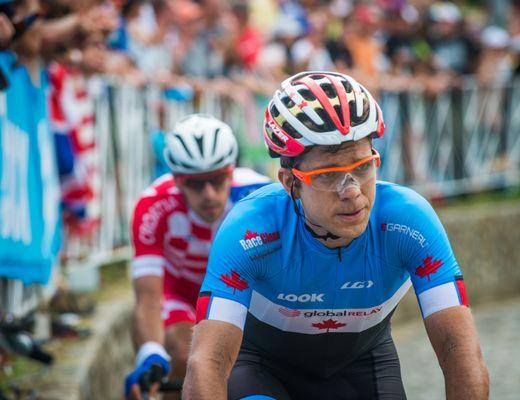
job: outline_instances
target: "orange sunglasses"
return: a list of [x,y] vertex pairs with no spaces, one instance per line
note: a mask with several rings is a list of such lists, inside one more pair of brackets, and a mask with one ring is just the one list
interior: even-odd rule
[[318,175],[333,172],[348,172],[353,170],[361,165],[370,161],[375,160],[377,169],[379,167],[381,162],[379,153],[372,147],[372,155],[364,158],[352,164],[346,166],[338,167],[325,168],[317,169],[309,171],[302,171],[292,167],[291,171],[294,175],[298,179],[308,185],[311,185],[312,177]]

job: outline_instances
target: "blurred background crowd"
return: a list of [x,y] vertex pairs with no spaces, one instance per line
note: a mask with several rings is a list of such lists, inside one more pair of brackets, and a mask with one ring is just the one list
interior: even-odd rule
[[[197,0],[120,0],[106,1],[42,0],[39,11],[42,17],[32,30],[33,53],[37,52],[36,40],[48,44],[59,31],[56,26],[58,21],[77,19],[75,43],[61,43],[60,48],[44,46],[40,51],[45,56],[78,65],[90,72],[100,72],[116,75],[135,85],[151,82],[166,86],[183,84],[206,85],[209,78],[218,90],[233,92],[245,87],[269,93],[285,75],[306,69],[321,70],[333,69],[351,74],[374,88],[396,90],[416,87],[439,91],[451,84],[456,84],[459,77],[473,73],[482,84],[492,84],[499,80],[507,79],[519,72],[520,35],[520,2],[503,0],[492,1],[472,0],[451,2],[422,0]],[[24,8],[37,7],[38,1],[26,0]]]
[[[109,1],[95,0],[17,0],[13,2],[15,25],[31,24],[29,37],[10,47],[24,59],[39,57],[82,68],[84,72],[110,74],[135,85],[153,83],[168,87],[185,84],[197,87],[211,83],[215,89],[233,93],[243,87],[270,93],[284,76],[303,70],[336,70],[349,73],[373,88],[396,90],[418,87],[436,91],[457,83],[459,77],[472,74],[483,84],[492,84],[511,77],[520,72],[520,2],[513,0],[462,0],[453,2],[424,0],[116,0]],[[11,42],[9,23],[3,14],[0,43],[6,46]]]
[[124,51],[141,72],[141,79],[151,79],[162,84],[169,84],[186,79],[198,83],[205,79],[220,78],[214,83],[224,90],[236,89],[231,82],[260,91],[270,92],[284,76],[303,70],[336,70],[349,73],[373,88],[396,90],[418,87],[438,92],[457,82],[460,76],[475,74],[480,83],[490,84],[518,73],[520,42],[520,9],[518,1],[466,1],[450,2],[419,0],[379,0],[365,1],[343,0],[264,0],[239,1],[204,0],[198,1],[176,0],[130,1],[123,11],[116,37],[118,49]]

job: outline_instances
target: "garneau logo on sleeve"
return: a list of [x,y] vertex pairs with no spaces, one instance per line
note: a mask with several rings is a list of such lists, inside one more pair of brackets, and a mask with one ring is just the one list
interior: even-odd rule
[[410,228],[410,227],[402,224],[392,223],[385,223],[381,224],[381,231],[402,233],[407,235],[418,242],[420,246],[424,248],[427,244],[426,239],[418,230]]

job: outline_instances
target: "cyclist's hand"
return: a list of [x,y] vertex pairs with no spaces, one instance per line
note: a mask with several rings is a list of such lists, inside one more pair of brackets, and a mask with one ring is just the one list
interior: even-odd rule
[[156,399],[160,385],[160,383],[156,383],[151,386],[147,392],[143,392],[138,383],[131,385],[129,394],[126,397],[126,399],[131,400],[151,400]]
[[170,358],[164,349],[159,343],[153,342],[147,342],[140,347],[136,359],[136,368],[125,378],[125,395],[127,399],[142,400],[142,392],[148,392],[150,396],[155,396],[158,390],[160,381],[163,377],[167,376],[170,370],[170,366],[169,362]]

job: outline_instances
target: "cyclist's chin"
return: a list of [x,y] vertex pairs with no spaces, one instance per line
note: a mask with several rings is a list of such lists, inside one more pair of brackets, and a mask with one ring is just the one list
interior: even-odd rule
[[345,238],[349,238],[353,239],[361,235],[366,229],[368,222],[369,212],[364,208],[358,215],[354,216],[337,214],[334,218],[334,230],[336,234],[340,236]]
[[195,211],[199,216],[203,220],[208,223],[212,223],[219,219],[223,212],[223,207],[221,206],[213,206],[209,207],[202,207]]

